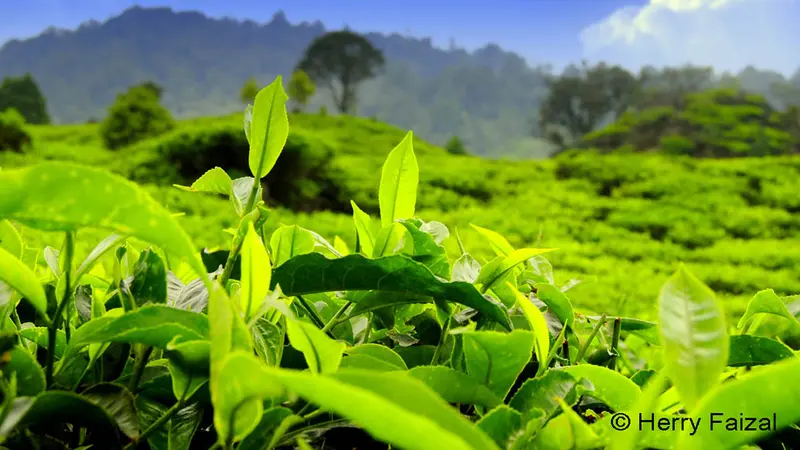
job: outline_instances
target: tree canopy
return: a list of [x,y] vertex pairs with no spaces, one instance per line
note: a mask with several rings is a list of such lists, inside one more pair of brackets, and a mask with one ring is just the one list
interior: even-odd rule
[[324,86],[331,91],[335,104],[341,113],[353,113],[356,105],[357,97],[357,86],[362,82],[377,76],[386,64],[383,53],[372,44],[366,37],[348,30],[340,30],[327,33],[313,40],[306,50],[296,69],[303,70],[316,83]]
[[27,123],[36,124],[46,124],[50,123],[50,119],[47,109],[46,101],[37,83],[29,73],[19,77],[6,77],[0,84],[0,112],[13,108],[17,110],[24,118]]

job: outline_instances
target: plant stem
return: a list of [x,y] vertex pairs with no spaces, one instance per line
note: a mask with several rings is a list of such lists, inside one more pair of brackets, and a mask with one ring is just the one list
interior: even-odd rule
[[438,343],[431,361],[430,365],[435,366],[439,360],[445,342],[450,329],[451,317],[448,316],[443,325]]
[[54,317],[48,329],[48,352],[46,358],[46,366],[45,371],[46,385],[48,388],[52,386],[55,357],[55,351],[57,339],[57,332],[63,318],[65,308],[71,296],[70,288],[71,280],[71,269],[74,250],[74,232],[67,232],[65,239],[65,267],[63,276],[65,277],[65,290],[62,298],[57,307]]
[[592,342],[602,326],[606,323],[606,316],[604,313],[587,339],[587,340],[580,349],[576,357],[575,362],[579,364],[589,347]]
[[146,439],[173,417],[183,406],[184,400],[179,400],[145,430],[142,433],[137,439],[131,442],[124,447],[123,450],[133,450],[142,442],[146,441]]
[[322,331],[327,333],[329,331],[336,325],[338,324],[338,320],[352,304],[352,301],[347,301],[335,314],[322,329]]
[[147,364],[149,358],[154,348],[150,346],[142,346],[140,344],[137,352],[135,365],[133,370],[133,374],[129,384],[128,389],[131,393],[135,395],[140,381]]
[[[302,296],[297,295],[298,302],[309,316],[310,319],[314,322],[316,326],[320,328],[324,328],[325,324],[320,317],[313,306]],[[333,337],[332,333],[327,330],[327,334],[332,337]]]
[[612,370],[616,370],[616,360],[619,353],[618,347],[620,335],[621,327],[621,318],[617,317],[614,321],[614,325],[612,337],[612,350],[614,354],[609,364],[609,368]]

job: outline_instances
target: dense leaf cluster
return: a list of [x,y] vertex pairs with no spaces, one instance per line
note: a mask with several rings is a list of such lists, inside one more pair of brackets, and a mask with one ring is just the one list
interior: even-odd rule
[[[355,248],[297,225],[266,226],[270,213],[262,201],[260,180],[271,175],[289,137],[285,97],[280,78],[259,92],[245,117],[248,174],[235,178],[217,166],[181,190],[226,196],[236,221],[228,251],[201,255],[175,218],[141,187],[105,170],[63,162],[49,162],[0,172],[0,187],[11,195],[0,197],[0,295],[2,299],[0,438],[7,448],[193,449],[351,448],[384,445],[411,450],[634,449],[727,449],[753,444],[766,448],[792,445],[800,417],[800,387],[784,381],[800,376],[800,363],[790,346],[755,332],[767,314],[798,328],[798,299],[763,290],[753,297],[737,324],[729,327],[723,308],[712,291],[681,265],[661,288],[656,322],[610,314],[588,315],[577,312],[569,296],[576,283],[556,284],[549,248],[518,248],[490,228],[471,226],[495,256],[481,262],[445,224],[416,218],[420,170],[410,131],[389,154],[380,170],[377,221],[352,202]],[[697,431],[620,429],[619,414],[677,421],[708,419],[711,412],[723,415],[724,427]],[[57,232],[65,236],[60,249],[44,247],[45,270],[23,263],[24,244],[18,229]],[[76,236],[90,227],[112,232],[85,255],[76,252]],[[740,416],[760,418],[754,430],[735,432]],[[449,258],[443,244],[450,239],[458,243],[458,258]]]

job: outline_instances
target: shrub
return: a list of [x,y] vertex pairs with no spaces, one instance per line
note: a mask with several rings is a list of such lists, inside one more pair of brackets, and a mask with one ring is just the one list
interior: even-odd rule
[[143,84],[131,88],[125,93],[118,95],[114,103],[109,110],[108,115],[101,125],[100,132],[105,145],[110,149],[118,149],[132,144],[143,139],[160,135],[174,128],[175,124],[168,110],[159,104],[159,91],[151,84]]
[[[339,201],[337,188],[328,175],[328,163],[332,155],[332,149],[315,136],[291,132],[286,142],[281,158],[277,162],[272,176],[263,182],[265,198],[285,207],[300,211],[310,211],[322,209],[343,210],[350,205]],[[239,127],[224,126],[208,128],[200,128],[170,134],[156,144],[156,152],[161,156],[155,164],[163,164],[165,160],[170,167],[175,169],[181,180],[197,179],[211,167],[222,167],[236,178],[248,173],[248,142]]]
[[456,136],[454,136],[446,143],[445,148],[450,154],[459,155],[466,155],[467,153],[466,149],[463,144],[461,140]]
[[21,152],[31,143],[31,137],[25,128],[25,119],[16,109],[10,108],[0,113],[0,150],[10,150],[16,152]]
[[[415,218],[419,177],[411,132],[387,155],[378,187],[380,212],[374,219],[353,204],[353,228],[358,244],[353,248],[293,224],[266,231],[269,211],[258,197],[259,181],[274,174],[289,132],[285,115],[276,121],[253,121],[246,177],[236,182],[222,168],[210,169],[184,191],[228,195],[237,218],[230,249],[200,254],[172,213],[158,204],[143,188],[97,168],[54,162],[0,172],[0,234],[0,281],[10,309],[0,337],[3,446],[17,448],[179,448],[373,448],[493,450],[535,448],[736,448],[768,441],[777,448],[791,448],[793,426],[800,416],[800,405],[784,400],[800,397],[800,385],[786,381],[800,377],[800,360],[785,343],[765,335],[760,320],[766,316],[798,327],[799,300],[768,289],[755,294],[738,323],[730,326],[713,292],[682,265],[665,282],[658,297],[658,324],[605,310],[601,315],[578,313],[569,299],[576,283],[563,281],[548,259],[554,249],[517,248],[492,229],[473,227],[496,256],[483,263],[442,223]],[[44,267],[25,264],[18,225],[65,234],[59,250],[44,248]],[[285,106],[280,77],[253,107],[255,118]],[[76,251],[76,232],[93,226],[113,233],[84,255]],[[713,267],[714,285],[747,290],[755,278],[737,279],[727,267]],[[707,419],[720,427],[660,428],[657,436],[646,429],[666,423],[697,423]],[[459,259],[448,259],[443,242],[458,240]],[[732,431],[737,424],[756,424],[760,432]]]

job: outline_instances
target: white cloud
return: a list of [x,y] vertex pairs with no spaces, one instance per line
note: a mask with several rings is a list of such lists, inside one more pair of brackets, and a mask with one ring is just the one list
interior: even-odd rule
[[720,70],[738,71],[750,64],[762,69],[770,69],[789,74],[800,68],[800,0],[650,0],[645,6],[627,6],[616,11],[604,19],[585,28],[580,35],[585,59],[594,61],[603,60],[635,68],[649,64],[657,66],[691,64],[711,65]]

